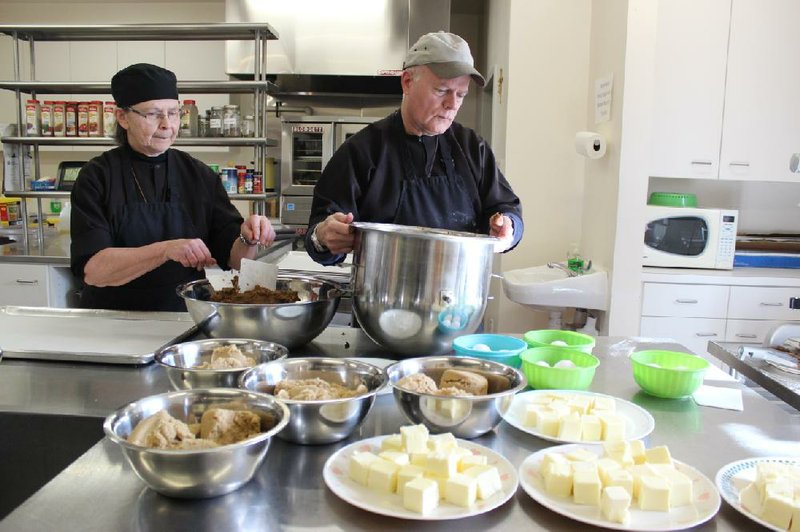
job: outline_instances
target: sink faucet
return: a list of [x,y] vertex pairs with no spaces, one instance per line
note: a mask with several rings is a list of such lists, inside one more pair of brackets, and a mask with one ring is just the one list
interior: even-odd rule
[[546,267],[553,269],[558,269],[563,271],[567,273],[568,277],[575,277],[579,275],[579,272],[573,270],[567,267],[565,264],[556,262],[548,262]]

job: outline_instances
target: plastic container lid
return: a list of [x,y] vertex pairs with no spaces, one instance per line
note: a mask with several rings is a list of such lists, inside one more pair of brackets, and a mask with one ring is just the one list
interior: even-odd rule
[[650,205],[680,207],[697,207],[697,198],[695,194],[687,193],[654,192],[649,195],[647,204]]

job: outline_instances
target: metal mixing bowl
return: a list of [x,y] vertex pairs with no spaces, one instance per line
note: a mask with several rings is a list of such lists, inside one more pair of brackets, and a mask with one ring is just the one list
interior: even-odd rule
[[[409,420],[416,424],[422,423],[433,433],[451,432],[458,438],[474,438],[491,430],[499,424],[503,415],[510,406],[513,396],[527,385],[526,379],[520,371],[504,364],[470,357],[456,356],[437,356],[402,360],[387,367],[386,371],[397,404]],[[421,372],[430,377],[438,384],[445,369],[454,369],[465,370],[481,374],[489,381],[488,394],[483,396],[459,397],[442,396],[410,391],[396,386],[397,382],[404,377]]]
[[353,398],[305,401],[282,399],[289,409],[292,417],[285,429],[278,434],[279,438],[292,442],[304,444],[321,444],[335,442],[346,438],[360,426],[373,406],[377,393],[386,383],[386,376],[381,368],[365,362],[344,359],[312,358],[289,358],[256,366],[243,374],[240,381],[241,387],[258,392],[272,393],[276,384],[282,380],[318,378],[353,389],[363,383],[369,391],[365,394]]
[[218,303],[208,300],[214,290],[207,278],[179,285],[176,293],[185,300],[187,309],[195,322],[207,336],[215,338],[250,338],[276,342],[290,349],[306,344],[322,332],[333,318],[341,298],[341,289],[337,284],[305,275],[278,275],[276,288],[280,290],[288,289],[297,291],[301,301],[292,303],[272,304]]
[[[205,498],[218,496],[235,490],[249,481],[265,458],[272,436],[284,428],[288,422],[290,414],[286,406],[271,396],[239,389],[220,388],[216,389],[187,390],[146,397],[121,408],[107,417],[103,426],[106,436],[120,447],[134,471],[151,489],[168,496],[183,498]],[[186,422],[198,422],[205,411],[212,407],[252,410],[262,417],[262,434],[238,443],[209,449],[181,450],[152,449],[128,443],[127,439],[137,423],[164,409],[172,416]]]
[[195,367],[206,361],[210,362],[211,355],[215,348],[235,344],[244,355],[255,359],[256,365],[288,357],[288,348],[275,343],[257,340],[241,339],[206,339],[181,343],[159,349],[155,354],[155,360],[166,369],[167,376],[175,390],[222,387],[237,388],[240,376],[250,367],[222,369],[202,369]]

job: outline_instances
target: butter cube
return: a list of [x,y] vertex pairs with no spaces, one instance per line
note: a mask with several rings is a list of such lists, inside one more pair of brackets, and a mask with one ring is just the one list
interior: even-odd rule
[[409,456],[410,460],[410,464],[418,466],[424,468],[427,466],[428,452],[414,453],[410,453]]
[[572,492],[573,484],[573,474],[569,463],[551,463],[547,476],[544,477],[545,483],[545,490],[548,494],[561,497],[569,497]]
[[534,394],[533,396],[529,396],[526,402],[530,404],[542,405],[546,405],[552,402],[553,398],[551,394]]
[[571,461],[570,464],[573,475],[579,471],[586,471],[598,474],[598,468],[596,462],[579,461]]
[[629,509],[631,502],[631,497],[629,492],[618,486],[612,486],[603,488],[600,506],[603,516],[610,521],[623,524],[629,521],[630,516]]
[[403,504],[406,509],[417,512],[424,515],[433,511],[439,505],[439,497],[438,484],[432,480],[422,477],[418,477],[406,483],[403,493]]
[[445,489],[445,500],[453,504],[463,507],[468,508],[476,502],[478,482],[476,478],[465,474],[458,474],[446,480]]
[[757,483],[756,482],[752,482],[739,492],[739,501],[745,509],[756,515],[760,515],[763,509],[762,496]]
[[612,397],[594,397],[594,403],[593,401],[592,411],[612,412],[616,412],[616,400]]
[[633,477],[633,490],[632,494],[633,498],[638,500],[640,496],[641,483],[641,479],[646,476],[651,476],[658,477],[659,475],[658,471],[651,466],[653,465],[645,463],[645,464],[631,466],[627,469]]
[[390,493],[394,493],[397,488],[397,473],[399,469],[398,464],[379,458],[370,463],[367,481],[367,487],[373,489]]
[[498,471],[496,467],[488,465],[478,465],[465,470],[464,474],[474,477],[477,481],[477,495],[479,499],[486,500],[496,493],[502,490],[502,482]]
[[602,427],[599,416],[592,414],[586,414],[581,417],[581,439],[585,441],[598,441],[602,440]]
[[620,469],[622,468],[608,471],[606,481],[604,481],[604,485],[609,486],[616,486],[625,489],[633,498],[634,488],[634,478],[628,470]]
[[408,453],[424,453],[428,452],[428,448],[427,443],[429,435],[428,429],[424,425],[404,426],[400,428],[401,437],[403,450]]
[[638,498],[639,508],[643,510],[669,511],[670,490],[668,482],[663,478],[652,476],[642,476],[640,480],[641,484]]
[[599,475],[604,485],[608,484],[608,473],[613,470],[617,470],[621,469],[621,465],[616,461],[608,457],[604,457],[599,459],[596,463]]
[[423,468],[412,465],[406,465],[400,467],[397,472],[397,492],[401,497],[403,494],[404,485],[416,478],[419,478],[423,476],[424,472]]
[[631,440],[627,443],[629,443],[630,451],[633,458],[635,464],[645,463],[646,459],[645,448],[644,442],[641,440]]
[[567,405],[572,413],[576,413],[579,415],[583,415],[588,413],[591,407],[593,402],[591,396],[581,395],[574,395],[567,401]]
[[458,471],[458,465],[459,459],[455,454],[447,452],[433,452],[428,455],[426,468],[431,474],[445,478],[449,478],[455,475]]
[[428,446],[430,451],[437,452],[449,451],[459,447],[456,440],[452,433],[441,433],[443,434],[430,435],[428,441]]
[[788,529],[790,524],[794,508],[793,499],[794,491],[792,486],[785,483],[773,482],[767,482],[764,487],[763,496],[763,505],[761,514],[761,518],[773,525],[781,529]]
[[403,447],[401,435],[399,434],[394,434],[384,438],[381,442],[381,451],[402,451]]
[[402,452],[394,451],[383,451],[378,454],[379,458],[392,462],[399,466],[408,465],[410,462],[408,454]]
[[690,478],[670,465],[664,464],[657,464],[652,466],[658,471],[659,475],[668,482],[670,489],[670,499],[669,504],[671,508],[676,507],[683,506],[691,503],[693,498],[692,482]]
[[549,411],[556,414],[560,418],[568,415],[572,412],[566,401],[554,401],[547,407]]
[[370,464],[379,459],[376,455],[370,452],[355,452],[351,457],[348,463],[348,475],[350,479],[362,485],[366,486],[367,482]]
[[597,415],[600,419],[602,428],[602,439],[605,441],[616,441],[625,440],[626,424],[624,418],[614,413],[602,413]]
[[458,463],[458,472],[463,472],[473,466],[480,465],[485,465],[489,462],[485,455],[475,455],[471,454],[469,455],[461,457]]
[[596,506],[600,506],[600,498],[602,485],[597,471],[583,470],[574,471],[573,480],[573,501],[577,504]]
[[664,464],[673,465],[673,462],[667,446],[657,446],[645,450],[645,462],[652,464]]
[[574,412],[566,416],[560,418],[558,433],[558,438],[564,440],[579,441],[581,437],[581,419],[578,413]]
[[564,455],[560,453],[549,452],[544,454],[540,468],[540,472],[543,478],[546,478],[552,468],[553,464],[561,464],[565,465],[569,467],[570,462]]
[[537,430],[546,436],[557,437],[560,425],[560,415],[556,412],[552,410],[547,410],[540,413],[537,419]]
[[550,411],[551,410],[542,404],[526,404],[525,407],[525,413],[523,421],[523,425],[530,427],[537,427],[539,423],[539,417],[542,412]]
[[614,441],[610,442],[607,442],[603,445],[606,456],[618,462],[621,466],[626,467],[633,465],[634,461],[630,449],[629,443],[626,441]]
[[449,478],[439,476],[433,474],[425,470],[424,477],[437,483],[439,496],[442,501],[445,497],[446,489],[446,483]]
[[590,461],[592,462],[598,460],[598,455],[593,452],[583,448],[578,448],[566,454],[566,458],[571,461]]

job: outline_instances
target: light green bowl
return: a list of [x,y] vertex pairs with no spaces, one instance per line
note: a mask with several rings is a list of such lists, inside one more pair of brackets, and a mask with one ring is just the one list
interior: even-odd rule
[[[595,374],[596,369],[600,363],[598,358],[588,353],[574,349],[547,346],[528,349],[519,354],[522,361],[521,369],[532,389],[542,389],[585,390],[589,388]],[[575,368],[562,368],[546,367],[535,363],[544,360],[551,366],[557,362],[565,359],[571,360],[576,366]]]
[[634,380],[648,394],[662,398],[675,399],[688,397],[698,389],[703,381],[704,374],[709,364],[707,360],[701,357],[685,353],[665,350],[646,350],[633,353],[630,358],[632,363]]
[[[543,347],[554,347],[564,349],[576,349],[590,354],[595,344],[595,338],[585,334],[567,330],[559,330],[545,329],[543,330],[534,330],[526,332],[523,336],[524,341],[532,348]],[[553,345],[552,343],[557,341],[564,342],[567,346]]]

